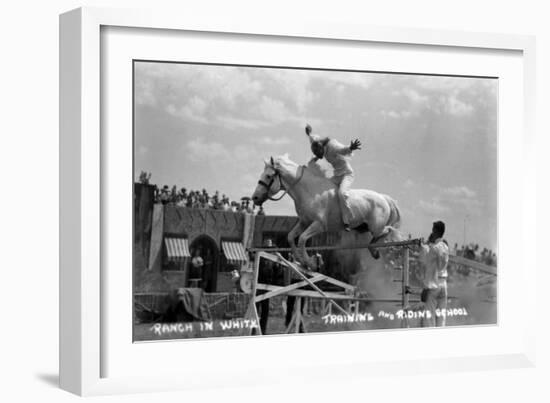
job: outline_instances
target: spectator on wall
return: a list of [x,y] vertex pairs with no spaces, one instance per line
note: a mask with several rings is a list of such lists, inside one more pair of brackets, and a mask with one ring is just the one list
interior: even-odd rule
[[192,260],[191,260],[189,277],[188,277],[191,282],[194,281],[198,282],[199,289],[201,287],[201,283],[203,278],[203,274],[204,260],[202,256],[202,251],[199,247],[194,251]]

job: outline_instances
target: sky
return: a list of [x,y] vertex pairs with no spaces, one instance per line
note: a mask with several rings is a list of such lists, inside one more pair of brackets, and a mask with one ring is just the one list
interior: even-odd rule
[[[354,188],[367,188],[390,195],[399,202],[402,218],[402,231],[415,237],[428,237],[433,220],[443,220],[448,228],[445,237],[451,244],[476,243],[497,252],[497,79],[481,78],[267,68],[262,67],[199,65],[176,63],[134,62],[134,173],[136,181],[141,171],[151,172],[151,183],[195,189],[206,188],[212,195],[216,189],[235,200],[252,195],[264,166],[263,159],[287,153],[293,161],[304,165],[312,157],[304,128],[309,122],[314,133],[334,138],[345,144],[357,138],[363,143],[362,149],[354,152],[352,163],[355,173]],[[267,214],[296,215],[292,199],[285,197],[279,202],[267,202],[264,206]]]

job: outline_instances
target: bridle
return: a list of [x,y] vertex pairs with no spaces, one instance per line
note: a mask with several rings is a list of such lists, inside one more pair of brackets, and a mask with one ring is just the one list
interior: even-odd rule
[[[266,188],[268,197],[268,199],[274,201],[278,201],[282,199],[288,192],[288,190],[291,190],[294,186],[298,184],[302,178],[305,170],[305,166],[300,166],[301,170],[300,174],[296,181],[291,185],[290,185],[288,189],[284,186],[280,173],[276,168],[272,167],[275,173],[269,182],[267,183],[260,179],[258,182],[258,184]],[[285,191],[280,197],[276,198],[269,195],[272,185],[277,177],[279,181],[279,188]]]

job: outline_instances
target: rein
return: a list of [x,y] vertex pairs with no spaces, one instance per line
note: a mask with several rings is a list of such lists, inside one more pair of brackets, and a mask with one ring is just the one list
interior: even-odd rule
[[[274,201],[279,201],[289,192],[287,191],[291,189],[299,183],[303,176],[305,170],[305,166],[301,165],[301,172],[299,176],[295,182],[287,188],[283,184],[281,176],[278,170],[275,169],[275,174],[269,183],[265,183],[265,182],[259,179],[258,184],[263,186],[267,189],[268,193],[268,199]],[[274,182],[276,177],[278,178],[280,183],[280,187],[285,190],[280,197],[276,198],[272,196],[269,196],[269,192]]]

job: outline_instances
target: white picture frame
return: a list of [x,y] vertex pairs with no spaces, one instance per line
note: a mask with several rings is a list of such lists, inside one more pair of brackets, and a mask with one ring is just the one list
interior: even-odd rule
[[[267,365],[257,362],[241,362],[242,371],[230,375],[215,370],[206,381],[207,367],[197,367],[192,373],[168,371],[157,376],[118,373],[114,376],[106,375],[105,360],[112,352],[107,347],[103,318],[109,314],[102,285],[102,267],[107,246],[102,237],[102,211],[106,189],[105,144],[102,140],[102,90],[101,69],[102,41],[101,32],[104,27],[121,27],[162,30],[178,30],[199,33],[217,32],[226,35],[246,35],[258,38],[289,38],[297,41],[312,39],[378,43],[438,48],[469,49],[479,53],[495,51],[516,52],[521,59],[521,82],[524,96],[521,100],[521,133],[511,134],[521,147],[522,206],[533,203],[535,183],[527,179],[535,177],[533,118],[535,81],[535,44],[533,36],[375,27],[322,22],[309,19],[297,21],[243,20],[228,19],[222,20],[199,18],[194,16],[146,10],[113,10],[98,8],[81,8],[61,15],[60,23],[60,384],[62,388],[77,394],[86,395],[155,391],[238,384],[247,385],[292,378],[297,375],[319,379],[329,376],[327,368],[337,368],[353,371],[354,376],[366,376],[377,373],[400,374],[412,371],[447,371],[534,366],[535,295],[520,286],[536,275],[535,252],[525,253],[527,244],[536,232],[534,210],[523,208],[520,214],[522,224],[513,237],[520,241],[514,253],[504,254],[502,258],[521,263],[521,275],[514,279],[518,291],[516,295],[509,294],[511,289],[506,283],[499,289],[499,299],[521,299],[524,316],[514,324],[514,342],[498,353],[485,354],[475,351],[469,355],[408,357],[398,358],[394,356],[384,361],[373,361],[359,354],[325,363],[316,361],[317,367],[304,372],[300,357]],[[297,337],[283,345],[280,338],[233,340],[234,345],[244,348],[278,350],[288,347],[299,351],[309,344],[308,337]],[[347,340],[352,345],[365,337],[380,341],[381,332],[352,334]],[[443,329],[450,335],[463,336],[469,329]],[[203,348],[220,348],[220,342],[197,342]],[[437,338],[437,330],[432,330],[422,334],[423,338]],[[322,336],[325,343],[344,336],[337,335]],[[508,227],[500,220],[499,236]],[[167,350],[176,348],[176,343],[165,343]],[[265,365],[264,372],[254,371]]]

